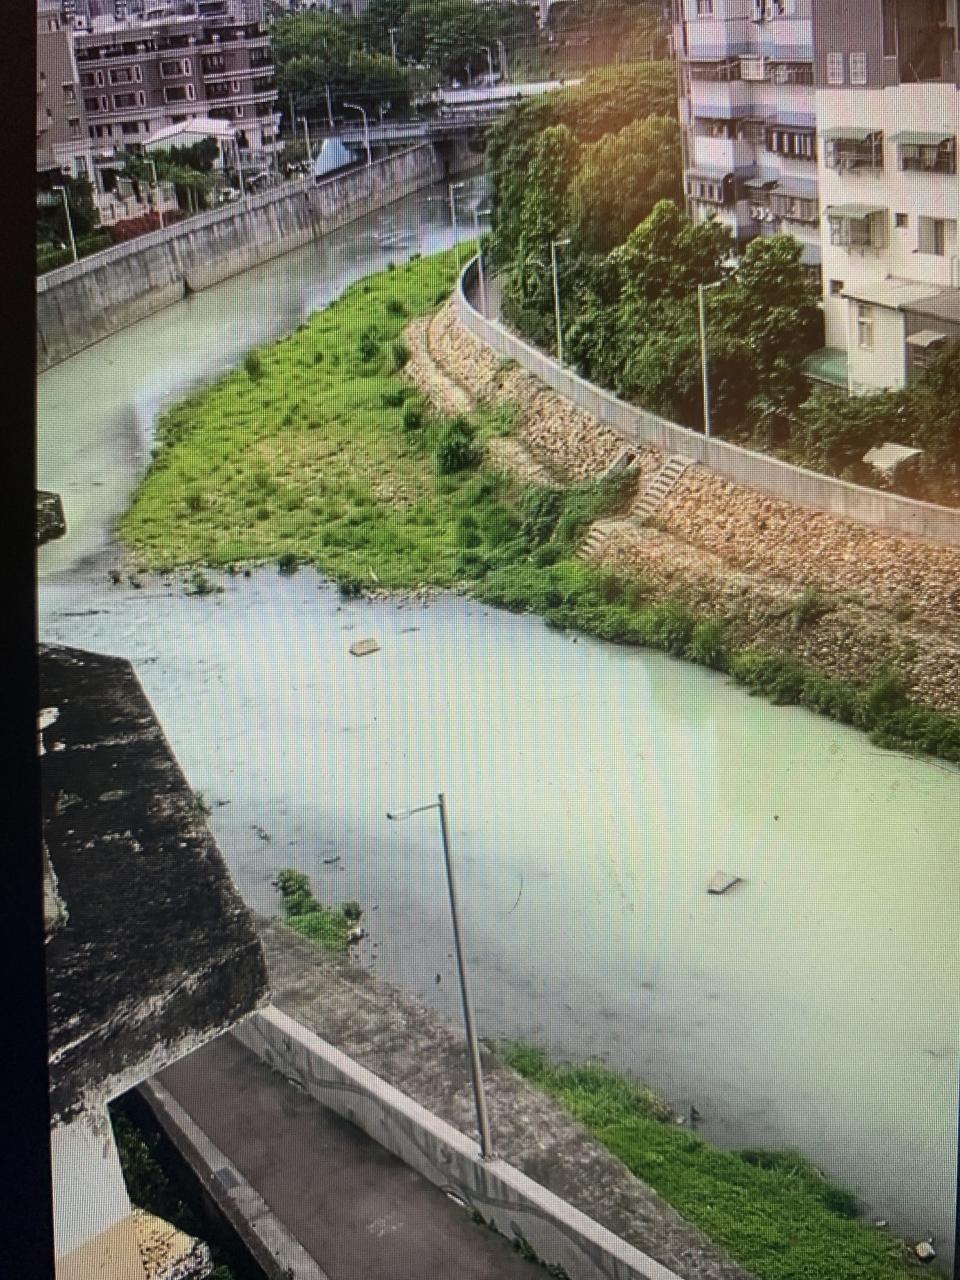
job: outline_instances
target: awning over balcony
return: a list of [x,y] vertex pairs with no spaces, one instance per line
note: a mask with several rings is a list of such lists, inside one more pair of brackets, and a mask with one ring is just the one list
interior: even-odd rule
[[799,178],[786,177],[778,179],[776,186],[776,193],[791,197],[816,200],[818,195],[818,185],[816,180]]
[[864,126],[844,126],[822,130],[820,136],[827,141],[845,141],[863,143],[872,137],[877,131],[874,127]]
[[899,145],[930,146],[938,146],[953,139],[954,135],[949,131],[940,130],[934,131],[912,131],[906,130],[893,135],[891,140]]
[[685,171],[685,178],[690,179],[716,183],[721,183],[733,177],[732,171],[727,167],[704,165],[700,164]]
[[748,190],[762,194],[767,193],[779,184],[777,178],[766,178],[757,176],[748,178],[743,181],[743,186]]
[[947,335],[939,331],[930,329],[924,329],[905,337],[907,345],[924,350],[947,341]]
[[871,216],[886,212],[885,207],[858,203],[843,204],[827,206],[825,211],[828,217],[850,220],[862,220]]

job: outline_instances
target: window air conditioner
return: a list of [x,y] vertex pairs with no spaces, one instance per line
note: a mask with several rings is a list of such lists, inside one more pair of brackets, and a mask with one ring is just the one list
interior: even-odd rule
[[763,22],[765,15],[765,0],[751,0],[751,21],[758,22]]

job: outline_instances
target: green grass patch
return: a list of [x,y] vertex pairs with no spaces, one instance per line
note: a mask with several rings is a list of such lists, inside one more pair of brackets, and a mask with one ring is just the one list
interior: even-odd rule
[[639,1178],[654,1188],[689,1221],[702,1229],[759,1280],[897,1280],[917,1274],[900,1240],[857,1219],[857,1201],[796,1152],[735,1151],[720,1151],[674,1121],[670,1110],[657,1095],[601,1066],[559,1065],[531,1045],[509,1044],[502,1048],[506,1061],[525,1078],[559,1102]]
[[339,909],[324,906],[314,898],[309,879],[306,875],[293,869],[279,871],[273,883],[280,893],[284,921],[288,926],[324,950],[345,951],[349,943],[349,937],[362,915],[360,905],[354,902],[344,902]]
[[[206,580],[200,567],[271,561],[285,573],[309,564],[354,594],[375,583],[385,589],[457,586],[496,606],[541,614],[551,626],[576,629],[616,643],[649,646],[722,672],[775,703],[800,705],[866,731],[878,745],[935,755],[960,764],[960,719],[910,704],[897,677],[881,671],[867,687],[833,680],[780,654],[733,647],[719,620],[694,613],[681,600],[658,598],[653,586],[583,564],[575,555],[591,523],[622,508],[628,476],[561,489],[523,484],[482,467],[483,442],[515,429],[518,407],[507,400],[445,421],[397,371],[406,354],[401,332],[408,317],[428,313],[453,285],[456,259],[449,251],[366,278],[277,344],[248,353],[241,367],[172,408],[159,420],[156,455],[118,529],[142,567],[161,571],[191,565],[188,589],[203,595]],[[815,591],[805,591],[788,608],[798,633],[835,604]]]

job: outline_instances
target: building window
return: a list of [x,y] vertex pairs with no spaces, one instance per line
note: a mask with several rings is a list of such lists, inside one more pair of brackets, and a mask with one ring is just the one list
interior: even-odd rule
[[848,212],[844,210],[832,212],[827,209],[830,245],[846,248],[881,248],[883,235],[879,212],[860,213],[859,210]]
[[135,135],[139,133],[139,123],[127,121],[121,124],[121,132],[125,135]]
[[769,198],[769,208],[775,216],[785,220],[806,223],[817,223],[819,216],[818,202],[815,198],[796,196],[774,191]]
[[947,230],[947,220],[920,216],[919,224],[919,252],[939,256],[944,256],[946,252]]
[[714,11],[713,0],[696,0],[696,15],[699,17],[712,16]]
[[909,219],[908,214],[901,212],[895,212],[895,226],[899,229],[906,229],[909,225]]
[[868,81],[867,70],[867,56],[865,52],[852,52],[849,56],[849,73],[851,85],[866,85]]
[[87,111],[92,112],[97,112],[100,108],[100,100],[96,97],[84,98],[84,106]]
[[930,172],[956,174],[956,143],[954,137],[923,143],[900,143],[899,148],[899,156],[901,171]]
[[844,69],[844,54],[841,52],[829,52],[827,56],[827,83],[832,86],[843,85],[845,82]]
[[815,149],[814,132],[810,130],[774,126],[768,128],[766,134],[766,149],[777,154],[799,159],[811,160],[815,159]]
[[836,137],[828,137],[825,143],[825,155],[824,160],[826,167],[845,172],[849,172],[862,168],[883,169],[883,135],[881,131],[871,132],[851,130],[847,136]]
[[857,344],[861,349],[873,349],[874,343],[874,308],[868,304],[858,303],[856,313],[856,322]]
[[830,296],[839,296],[842,294],[844,286],[844,281],[837,279],[831,279],[829,282],[829,292]]
[[69,103],[72,103],[76,101],[76,93],[75,86],[71,83],[66,83],[62,85],[64,100]]
[[168,103],[187,100],[187,86],[177,86],[164,89],[164,100]]
[[136,95],[133,93],[118,94],[113,96],[113,108],[117,111],[132,107],[136,105]]

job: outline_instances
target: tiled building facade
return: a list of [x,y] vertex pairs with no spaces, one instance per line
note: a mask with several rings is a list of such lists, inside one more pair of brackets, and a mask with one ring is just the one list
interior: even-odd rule
[[97,153],[144,142],[157,129],[195,117],[211,117],[229,122],[242,152],[261,157],[276,145],[279,117],[270,42],[263,23],[262,0],[118,0],[107,5],[93,0],[67,0],[67,4],[40,0],[38,23],[41,40],[69,38],[78,81],[78,117]]

